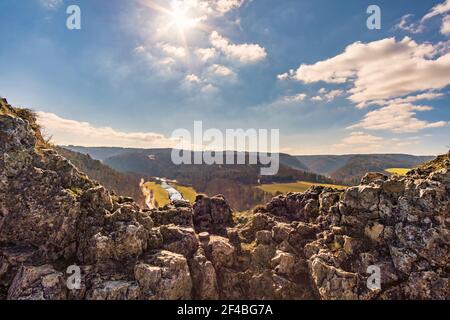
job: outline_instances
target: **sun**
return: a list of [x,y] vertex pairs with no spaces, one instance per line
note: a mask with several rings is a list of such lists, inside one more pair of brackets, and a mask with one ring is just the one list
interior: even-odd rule
[[168,13],[170,17],[171,21],[170,22],[171,24],[176,26],[180,31],[185,31],[194,28],[198,25],[199,21],[199,18],[195,19],[190,17],[186,11],[181,8],[174,6],[170,12]]
[[164,6],[159,4],[155,1],[147,0],[142,0],[148,8],[159,13],[157,22],[158,28],[157,37],[165,37],[165,36],[175,32],[179,37],[182,44],[187,48],[188,46],[188,37],[195,37],[197,34],[191,31],[195,30],[201,30],[210,33],[212,28],[205,23],[208,18],[207,14],[202,14],[202,11],[197,8],[190,2],[185,2],[173,0],[171,1],[169,6]]

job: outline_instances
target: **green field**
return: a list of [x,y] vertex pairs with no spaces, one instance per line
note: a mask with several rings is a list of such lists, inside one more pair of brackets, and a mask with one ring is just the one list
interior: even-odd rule
[[400,176],[404,175],[412,169],[409,168],[387,168],[389,169],[385,169],[385,171],[391,173],[391,174],[402,175]]
[[144,186],[148,189],[146,190],[152,191],[156,202],[158,207],[162,207],[163,206],[170,203],[170,202],[167,191],[158,184],[155,182],[146,182]]
[[[144,184],[148,191],[153,191],[154,197],[159,207],[161,207],[167,204],[170,204],[169,196],[166,190],[159,184],[155,182],[148,182]],[[190,203],[194,203],[197,195],[197,192],[191,187],[184,186],[174,183],[170,183],[176,190],[180,192],[184,199],[190,202]]]
[[345,186],[326,184],[314,183],[302,181],[299,181],[294,183],[272,184],[264,184],[257,187],[264,191],[272,194],[283,193],[283,194],[291,192],[304,192],[312,186],[320,186],[329,187],[342,190],[348,188]]
[[197,192],[191,187],[184,186],[177,184],[172,184],[174,188],[180,192],[185,200],[189,201],[190,203],[194,203],[197,195]]

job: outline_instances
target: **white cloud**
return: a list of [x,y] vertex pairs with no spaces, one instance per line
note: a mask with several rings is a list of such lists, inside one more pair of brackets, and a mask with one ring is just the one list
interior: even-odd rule
[[[360,42],[353,43],[346,48],[343,53],[329,59],[310,65],[301,65],[296,71],[287,73],[287,77],[306,83],[324,82],[341,84],[345,83],[353,85],[348,91],[348,99],[355,103],[359,109],[371,104],[383,106],[382,109],[373,111],[367,114],[363,120],[351,128],[364,128],[374,130],[389,130],[395,132],[413,132],[427,128],[434,128],[443,126],[447,123],[443,121],[431,123],[415,118],[415,111],[424,111],[431,110],[410,104],[417,101],[435,99],[443,94],[434,91],[450,86],[450,53],[447,45],[440,43],[433,45],[428,43],[419,44],[407,37],[397,42],[393,37],[365,44]],[[324,96],[317,96],[314,100],[324,99]],[[285,78],[286,74],[279,76]]]
[[41,5],[48,9],[52,10],[58,8],[63,2],[63,0],[39,0]]
[[373,135],[362,132],[352,132],[348,137],[343,139],[342,142],[348,144],[370,144],[379,143],[383,141],[385,139]]
[[350,129],[361,128],[369,130],[386,130],[398,133],[416,132],[423,129],[430,128],[435,128],[442,127],[448,124],[446,121],[430,122],[423,120],[416,119],[416,111],[429,111],[433,108],[429,106],[418,106],[408,103],[404,103],[402,104],[390,104],[379,109],[367,113],[363,119],[358,123],[347,128]]
[[102,146],[107,146],[147,148],[151,148],[172,147],[176,145],[178,141],[164,137],[164,135],[150,132],[122,132],[109,127],[96,127],[86,122],[82,122],[62,118],[52,113],[38,112],[38,122],[44,128],[44,132],[52,137],[52,142],[61,145],[65,145]]
[[327,91],[327,89],[323,88],[321,88],[318,92],[319,95],[315,96],[311,98],[311,101],[319,102],[324,101],[328,102],[332,101],[338,97],[344,94],[344,91],[342,90],[335,90]]
[[440,30],[443,35],[450,35],[450,15],[446,15],[443,19],[442,21],[441,30]]
[[277,75],[277,79],[281,81],[288,80],[288,79],[293,77],[295,74],[295,70],[291,69],[287,72],[282,74]]
[[283,97],[282,101],[290,103],[296,102],[300,102],[304,101],[307,97],[307,95],[303,93],[298,93],[298,94],[290,96]]
[[370,153],[383,151],[390,150],[393,152],[399,152],[399,149],[407,146],[420,144],[421,140],[421,137],[412,137],[406,138],[402,140],[398,138],[387,139],[360,131],[355,132],[351,132],[348,137],[343,138],[340,142],[333,145],[331,147],[332,150],[337,153]]
[[298,93],[296,94],[283,96],[278,98],[270,103],[258,105],[253,107],[254,111],[259,113],[264,112],[276,111],[276,110],[288,107],[294,107],[305,101],[308,96],[304,93]]
[[242,6],[244,2],[244,0],[216,0],[215,7],[217,11],[223,14],[235,9],[236,9]]
[[201,83],[202,81],[198,76],[194,74],[190,74],[185,77],[185,81],[186,81],[190,83]]
[[418,44],[406,36],[402,41],[397,42],[394,38],[384,39],[366,44],[357,42],[347,47],[343,53],[324,61],[320,61],[312,65],[302,65],[292,74],[291,78],[308,83],[312,83],[322,81],[330,83],[353,83],[353,88],[349,91],[351,94],[349,99],[356,103],[366,102],[377,99],[389,99],[420,91],[435,89],[440,89],[450,84],[450,52],[435,59],[431,59],[437,54],[437,48],[430,44]]
[[[395,26],[395,29],[399,29],[413,33],[419,33],[425,31],[425,22],[432,18],[437,16],[444,15],[450,11],[450,0],[447,0],[443,3],[439,4],[435,6],[418,22],[410,22],[410,20],[413,16],[412,14],[408,14],[403,16],[400,21],[398,25]],[[441,33],[444,35],[450,35],[450,22],[448,17],[444,16],[441,27]]]
[[165,53],[170,56],[178,58],[182,58],[186,57],[186,49],[182,47],[179,47],[175,46],[165,43],[160,43],[156,45]]
[[[374,100],[369,103],[372,105],[385,106],[389,104],[400,104],[411,103],[424,100],[433,100],[441,97],[445,95],[444,94],[435,92],[424,92],[426,93],[421,93],[416,95],[412,95],[404,97],[388,100]],[[363,103],[356,106],[359,108],[363,108],[367,106],[368,105]]]
[[180,47],[166,43],[159,42],[152,45],[140,45],[133,49],[133,54],[141,61],[138,61],[151,71],[151,76],[160,80],[174,80],[179,79],[181,82],[187,74],[188,65],[189,59],[186,58],[188,54],[186,48]]
[[239,8],[245,3],[245,0],[177,0],[176,2],[178,6],[186,10],[191,10],[205,14],[209,14],[222,15]]
[[229,39],[227,39],[220,35],[217,31],[213,31],[210,36],[210,41],[213,46],[217,49],[221,51],[224,55],[231,59],[239,61],[242,63],[255,63],[265,59],[267,55],[266,50],[262,47],[257,44],[232,44]]
[[141,46],[143,45],[137,47],[132,51],[137,54],[141,54],[145,53],[146,50],[144,46]]
[[212,84],[209,83],[205,85],[201,88],[201,90],[203,93],[212,94],[217,92],[218,90],[219,89]]
[[439,4],[435,6],[423,17],[421,21],[424,22],[436,16],[444,14],[450,11],[450,0],[447,0],[443,3]]
[[229,77],[234,78],[236,77],[236,73],[234,71],[227,67],[222,65],[215,64],[211,66],[208,68],[210,74],[213,75],[223,77]]
[[206,79],[201,78],[195,74],[188,74],[184,79],[182,83],[182,88],[183,88],[188,91],[192,91],[192,90],[197,93],[201,93],[203,95],[207,96],[211,96],[215,95],[218,91],[218,88],[213,84]]
[[342,90],[333,90],[325,94],[325,98],[329,101],[331,101],[340,96],[344,94],[344,91]]
[[398,29],[406,31],[412,33],[419,33],[423,32],[424,28],[424,25],[420,23],[414,23],[409,21],[413,18],[413,14],[407,14],[402,17],[400,21],[395,27],[395,29]]
[[217,51],[215,48],[199,48],[195,50],[195,53],[199,58],[202,62],[206,62],[216,57]]

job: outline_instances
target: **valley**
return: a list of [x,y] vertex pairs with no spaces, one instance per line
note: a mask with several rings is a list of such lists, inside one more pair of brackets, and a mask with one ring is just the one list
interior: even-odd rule
[[[234,210],[242,211],[249,210],[270,200],[274,195],[292,192],[304,192],[312,186],[323,186],[342,190],[350,186],[357,185],[366,172],[379,172],[387,175],[394,174],[403,175],[412,168],[432,157],[396,154],[294,156],[287,154],[279,154],[280,168],[278,174],[271,176],[260,176],[261,164],[251,165],[190,165],[184,164],[176,165],[171,162],[171,149],[150,149],[95,147],[65,146],[65,155],[89,174],[89,166],[79,162],[81,158],[88,162],[96,161],[96,166],[101,165],[108,168],[117,174],[134,177],[134,181],[139,181],[142,177],[145,181],[141,187],[133,186],[133,192],[117,192],[121,194],[133,194],[136,198],[136,189],[142,189],[144,196],[137,196],[139,204],[154,207],[162,207],[170,203],[171,199],[184,199],[194,204],[197,194],[204,194],[210,196],[218,194],[223,194]],[[94,178],[107,185],[107,178],[93,175]],[[243,153],[234,152],[236,157]],[[246,152],[245,157],[251,156]]]
[[192,204],[194,203],[197,195],[197,192],[191,187],[181,185],[175,181],[168,180],[164,178],[153,178],[154,181],[142,182],[141,185],[142,191],[146,196],[146,203],[147,207],[151,208],[155,208],[162,207],[169,204],[173,201],[181,200],[185,200]]

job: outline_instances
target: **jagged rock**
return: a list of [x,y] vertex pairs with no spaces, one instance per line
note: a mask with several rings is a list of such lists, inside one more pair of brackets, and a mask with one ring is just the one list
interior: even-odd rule
[[377,209],[380,190],[378,187],[368,186],[358,186],[346,189],[343,196],[343,201],[345,202],[346,206],[351,208],[355,211],[366,212],[374,211]]
[[125,281],[121,280],[115,281],[105,281],[98,284],[94,286],[88,294],[87,299],[90,300],[137,300],[139,297],[139,289],[138,285],[134,282]]
[[272,241],[272,232],[271,232],[267,230],[263,230],[256,232],[256,240],[257,244],[262,244],[269,245]]
[[165,250],[171,251],[182,255],[188,258],[192,257],[195,252],[197,251],[199,244],[198,240],[195,233],[193,229],[189,228],[181,228],[174,225],[170,225],[168,226],[161,226],[160,229],[163,239],[163,246]]
[[235,259],[235,248],[229,243],[228,239],[218,236],[212,236],[208,245],[208,252],[211,257],[211,260],[216,268],[225,267],[229,267],[233,266]]
[[279,243],[283,241],[288,241],[289,239],[290,234],[294,232],[294,228],[287,224],[282,223],[278,223],[273,227],[272,232],[272,236],[273,240]]
[[449,299],[449,279],[440,277],[437,273],[428,271],[423,272],[415,272],[410,275],[408,280],[403,287],[404,297],[408,297],[410,299],[417,299],[421,300],[426,299],[437,299],[442,300]]
[[[192,281],[191,276],[186,258],[179,254],[163,250],[149,255],[143,259],[142,263],[149,266],[139,264],[135,270],[135,276],[137,281],[143,285],[144,292],[149,299],[178,300],[192,299]],[[151,281],[144,278],[151,275]]]
[[268,230],[270,233],[275,223],[274,219],[270,215],[263,213],[256,213],[253,217],[240,231],[241,236],[249,242],[252,242],[255,238],[257,232],[263,230]]
[[199,249],[192,259],[190,263],[190,268],[192,277],[194,296],[195,299],[206,300],[215,300],[219,298],[217,279],[216,272],[212,263],[212,262],[207,259],[203,251],[203,249]]
[[260,269],[266,269],[270,268],[271,264],[271,261],[275,254],[275,247],[271,245],[259,244],[254,249],[252,253],[252,263],[255,268]]
[[352,254],[356,253],[359,249],[361,244],[361,241],[358,240],[347,236],[344,236],[344,240],[343,249],[347,254]]
[[384,226],[381,224],[377,222],[373,222],[375,223],[371,223],[365,227],[365,235],[372,240],[372,241],[377,242],[381,241],[382,237],[382,234],[384,230]]
[[195,229],[198,232],[206,231],[212,234],[222,235],[226,235],[226,228],[232,225],[232,212],[231,208],[226,201],[224,197],[220,195],[210,198],[202,195],[198,195],[194,205],[194,218],[193,218]]
[[50,265],[44,265],[39,267],[29,266],[21,267],[17,273],[10,286],[8,292],[8,300],[58,300],[65,299],[67,296],[66,284],[62,273],[57,271]]
[[388,178],[387,176],[381,173],[378,173],[370,172],[365,175],[364,176],[361,181],[361,185],[368,185],[372,183],[379,185],[380,184]]
[[343,271],[327,264],[318,257],[310,260],[310,264],[311,276],[320,294],[321,298],[334,300],[337,299],[353,300],[358,299],[357,289],[358,291],[358,277],[356,274]]
[[295,259],[293,255],[292,254],[280,251],[277,251],[275,256],[271,261],[272,268],[278,273],[283,274],[292,274],[295,263]]
[[150,214],[151,218],[157,226],[173,224],[183,227],[194,227],[193,220],[193,211],[191,207],[186,205],[184,201],[182,202],[178,201],[171,203],[175,206],[162,210],[152,210]]

